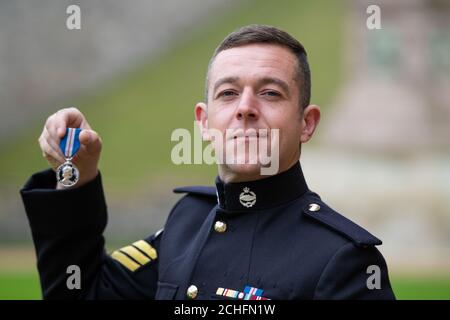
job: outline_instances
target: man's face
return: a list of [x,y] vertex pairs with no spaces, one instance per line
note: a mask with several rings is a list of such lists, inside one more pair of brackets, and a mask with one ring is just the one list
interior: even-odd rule
[[[241,129],[246,133],[250,129],[268,129],[269,136],[250,136],[238,141],[246,146],[245,151],[237,154],[238,159],[250,159],[254,156],[250,154],[248,146],[251,139],[259,140],[266,139],[270,148],[270,130],[279,129],[279,168],[285,170],[298,161],[300,153],[299,148],[301,140],[302,120],[299,104],[299,92],[297,76],[298,64],[295,56],[287,49],[281,46],[266,44],[251,44],[222,51],[216,57],[210,69],[208,89],[208,102],[204,127],[217,129],[224,134],[225,139],[223,148],[226,153],[232,150],[236,151],[236,138],[231,136],[225,137],[226,129]],[[239,175],[250,177],[258,173],[260,169],[260,163],[250,165],[247,160],[247,164],[224,164],[219,170],[231,171]]]

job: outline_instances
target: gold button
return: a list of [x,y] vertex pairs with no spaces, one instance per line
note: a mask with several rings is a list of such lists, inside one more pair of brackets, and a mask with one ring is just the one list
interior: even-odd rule
[[317,203],[313,203],[309,205],[309,209],[307,210],[314,212],[316,212],[320,210],[320,205],[316,204]]
[[222,221],[216,221],[214,227],[215,231],[221,233],[225,232],[227,227],[226,223]]
[[189,299],[194,299],[196,298],[198,293],[198,288],[194,285],[192,285],[188,287],[186,295]]

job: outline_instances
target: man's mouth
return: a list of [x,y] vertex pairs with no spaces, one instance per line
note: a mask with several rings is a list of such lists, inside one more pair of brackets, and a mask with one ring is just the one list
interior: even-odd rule
[[263,138],[267,137],[267,129],[248,129],[244,131],[243,129],[236,129],[231,133],[230,134],[228,140],[235,139],[233,140],[240,139],[246,139],[244,140]]

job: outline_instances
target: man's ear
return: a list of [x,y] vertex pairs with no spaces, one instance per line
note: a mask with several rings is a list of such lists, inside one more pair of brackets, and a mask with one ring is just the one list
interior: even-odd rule
[[309,141],[313,134],[320,121],[321,114],[320,109],[320,107],[316,105],[310,105],[303,110],[302,123],[301,138],[300,136],[301,143],[305,143]]
[[211,140],[211,138],[208,131],[208,119],[207,106],[204,102],[200,102],[196,104],[195,109],[195,118],[201,134],[203,141],[207,141]]

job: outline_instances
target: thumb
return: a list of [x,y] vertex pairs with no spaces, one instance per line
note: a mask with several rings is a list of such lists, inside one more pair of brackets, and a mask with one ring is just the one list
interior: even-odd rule
[[81,144],[84,145],[89,153],[97,152],[101,150],[101,139],[98,134],[98,133],[93,130],[87,129],[85,129],[80,132],[79,139]]

